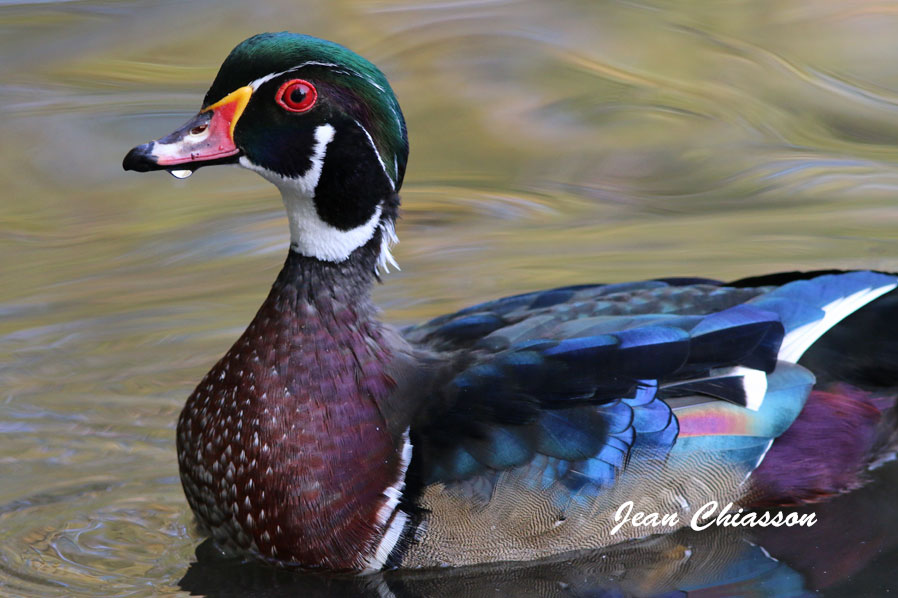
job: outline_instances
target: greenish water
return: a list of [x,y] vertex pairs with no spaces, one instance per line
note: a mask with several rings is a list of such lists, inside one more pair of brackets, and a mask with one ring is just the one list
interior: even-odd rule
[[692,533],[552,563],[365,579],[324,579],[207,561],[191,565],[199,541],[177,479],[173,429],[180,406],[196,382],[250,320],[281,264],[288,233],[278,194],[256,175],[235,168],[204,169],[183,183],[161,173],[140,176],[120,170],[121,157],[134,145],[166,133],[196,111],[206,88],[230,47],[255,32],[286,28],[342,42],[379,64],[391,80],[407,117],[412,149],[395,254],[402,267],[375,292],[388,320],[402,325],[488,298],[562,284],[679,275],[731,278],[777,270],[866,267],[898,271],[898,2],[816,0],[693,2],[498,1],[117,1],[0,2],[0,557],[0,594],[8,596],[293,595],[647,595],[701,588],[709,595],[875,595],[898,591],[898,520],[896,467],[883,467],[878,484],[833,503],[812,535],[787,530],[759,536]]

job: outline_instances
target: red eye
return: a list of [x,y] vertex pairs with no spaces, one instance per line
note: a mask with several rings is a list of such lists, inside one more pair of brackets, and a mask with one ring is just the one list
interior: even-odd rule
[[300,113],[308,111],[313,107],[317,99],[317,92],[314,86],[305,80],[295,79],[286,82],[279,88],[275,98],[276,102],[288,111]]

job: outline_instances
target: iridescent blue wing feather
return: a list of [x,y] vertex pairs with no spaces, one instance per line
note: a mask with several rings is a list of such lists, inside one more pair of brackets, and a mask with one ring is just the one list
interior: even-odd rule
[[614,285],[587,285],[526,294],[481,304],[404,331],[409,340],[442,351],[457,350],[455,370],[413,428],[414,468],[424,484],[458,482],[475,478],[494,479],[498,472],[536,464],[534,484],[562,483],[574,493],[611,486],[632,459],[663,462],[672,455],[707,453],[711,458],[733,464],[747,475],[761,462],[773,439],[783,432],[799,413],[813,385],[813,374],[793,364],[815,340],[843,317],[896,286],[894,276],[857,271],[794,281],[781,287],[731,288],[712,281],[652,281]]

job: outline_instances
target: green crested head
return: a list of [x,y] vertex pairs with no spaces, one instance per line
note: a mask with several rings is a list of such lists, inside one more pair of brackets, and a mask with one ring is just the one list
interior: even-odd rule
[[406,127],[398,102],[386,78],[373,64],[341,45],[305,35],[283,32],[258,34],[239,44],[224,61],[197,115],[170,135],[134,148],[124,159],[124,168],[141,171],[165,169],[182,178],[204,165],[235,163],[259,173],[280,188],[289,216],[293,249],[305,255],[332,262],[342,262],[360,248],[389,262],[388,241],[394,239],[393,224],[398,212],[398,191],[402,184],[408,155]]
[[[376,147],[386,171],[398,190],[404,174],[408,151],[405,123],[396,97],[383,73],[369,61],[339,44],[310,36],[286,32],[257,34],[236,46],[224,61],[203,102],[203,108],[213,105],[241,87],[253,87],[253,96],[235,129],[235,140],[252,162],[280,174],[296,175],[299,157],[278,155],[292,135],[309,136],[313,124],[329,123],[335,126],[354,122],[362,127]],[[302,80],[312,84],[317,95],[315,103],[307,112],[291,110],[276,98],[281,86],[293,80]]]

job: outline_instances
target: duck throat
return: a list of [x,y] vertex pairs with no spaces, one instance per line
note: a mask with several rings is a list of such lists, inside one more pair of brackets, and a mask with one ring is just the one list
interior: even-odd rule
[[278,162],[275,170],[259,167],[247,156],[240,159],[242,165],[258,172],[278,187],[281,192],[289,222],[292,250],[302,255],[330,262],[343,262],[380,232],[384,243],[373,248],[386,251],[381,263],[393,262],[389,254],[389,243],[395,241],[393,228],[399,201],[395,186],[368,132],[356,121],[335,125],[327,123],[315,127],[310,153],[296,161]]
[[201,524],[223,546],[305,566],[340,570],[370,567],[373,556],[383,551],[383,536],[394,527],[406,469],[407,437],[389,428],[380,408],[395,389],[388,370],[392,357],[387,329],[377,321],[368,295],[373,271],[370,255],[359,255],[340,263],[328,263],[292,252],[264,304],[240,339],[212,369],[189,398],[178,424],[178,450],[182,482],[189,502]]

